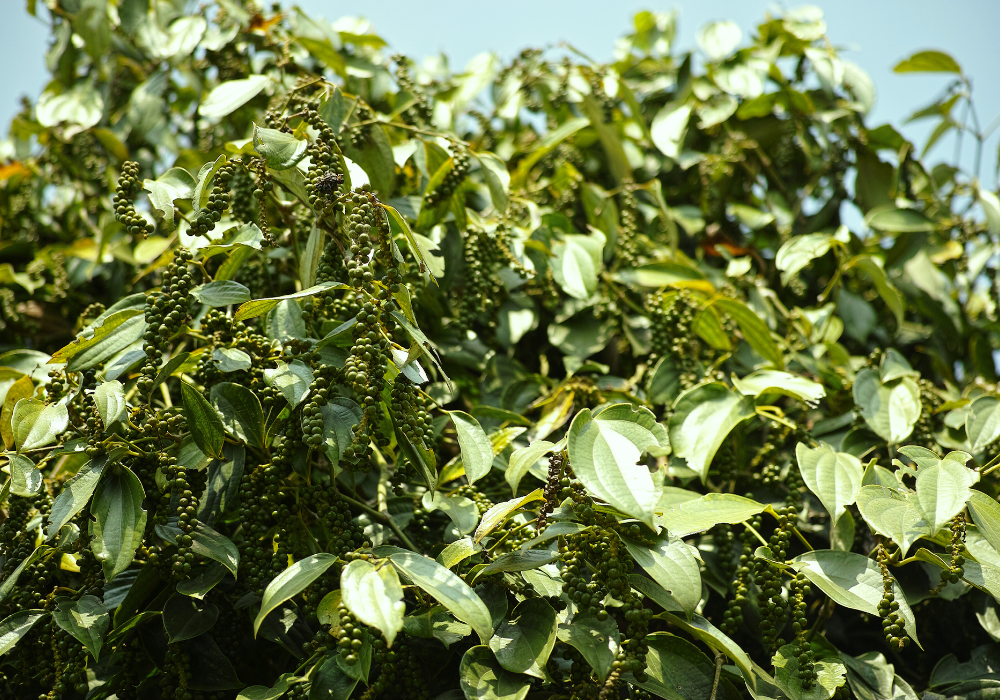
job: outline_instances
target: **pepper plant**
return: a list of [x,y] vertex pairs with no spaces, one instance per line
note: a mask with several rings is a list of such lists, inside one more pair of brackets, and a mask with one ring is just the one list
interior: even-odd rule
[[973,170],[934,165],[891,125],[871,125],[872,79],[836,52],[814,7],[767,17],[748,38],[730,21],[703,27],[695,53],[676,49],[674,14],[640,12],[606,64],[567,48],[525,51],[509,63],[483,53],[462,70],[394,54],[364,19],[313,19],[297,8],[224,0],[48,0],[50,83],[14,120],[0,151],[0,428],[4,445],[0,558],[0,695],[11,698],[224,700],[429,698],[482,700],[653,698],[990,698],[1000,691],[1000,517],[997,283],[1000,201],[980,183],[984,139],[965,73],[946,53],[920,51],[895,68],[949,75],[946,92],[914,117],[938,120],[928,145],[954,130],[979,148]]

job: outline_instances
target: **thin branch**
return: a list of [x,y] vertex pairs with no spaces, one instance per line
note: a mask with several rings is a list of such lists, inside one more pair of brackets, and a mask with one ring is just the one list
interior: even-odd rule
[[717,649],[713,649],[715,656],[715,671],[710,700],[716,700],[718,691],[723,663],[725,658]]

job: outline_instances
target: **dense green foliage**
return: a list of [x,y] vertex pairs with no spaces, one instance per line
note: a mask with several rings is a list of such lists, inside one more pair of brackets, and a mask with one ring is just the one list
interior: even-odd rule
[[[313,20],[297,10],[224,0],[196,8],[184,0],[46,0],[53,17],[49,83],[36,104],[26,104],[0,148],[0,416],[6,482],[0,495],[0,696],[15,698],[321,699],[726,698],[988,698],[1000,693],[1000,506],[997,502],[1000,412],[995,363],[1000,202],[971,174],[943,164],[927,170],[916,149],[890,126],[864,122],[875,96],[870,78],[831,48],[820,13],[808,7],[766,20],[747,43],[733,23],[717,22],[699,33],[700,57],[673,50],[674,16],[641,12],[607,65],[570,51],[526,51],[508,65],[485,53],[457,74],[442,59],[418,65],[391,52],[361,19]],[[983,145],[964,74],[948,55],[925,50],[896,68],[949,74],[947,92],[920,114]]]

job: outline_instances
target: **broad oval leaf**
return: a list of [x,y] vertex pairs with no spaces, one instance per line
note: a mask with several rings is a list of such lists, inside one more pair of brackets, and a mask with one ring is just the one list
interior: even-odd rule
[[256,152],[261,155],[268,167],[275,170],[285,170],[293,167],[305,157],[308,141],[298,139],[291,135],[275,129],[264,128],[254,125],[253,132],[253,142]]
[[14,440],[19,452],[46,446],[68,427],[69,421],[68,409],[64,403],[50,404],[46,405],[36,399],[21,399],[15,404],[12,419],[12,424]]
[[721,493],[710,493],[695,499],[677,503],[663,510],[658,519],[673,537],[681,537],[705,531],[721,523],[735,524],[749,519],[764,510],[767,506],[751,499],[733,494]]
[[855,402],[859,407],[866,422],[878,435],[891,444],[898,444],[910,435],[921,412],[920,389],[916,382],[910,377],[904,377],[890,386],[883,383],[875,370],[865,369],[857,374],[852,390]]
[[968,501],[969,510],[980,534],[992,545],[994,549],[1000,552],[1000,504],[993,498],[979,491],[972,491]]
[[951,519],[965,508],[966,502],[972,494],[970,487],[979,480],[979,473],[964,466],[966,461],[971,458],[967,453],[953,452],[934,465],[921,467],[918,471],[915,486],[916,492],[913,498],[917,507],[930,527],[932,536],[944,528]]
[[562,241],[553,244],[552,249],[553,257],[549,264],[554,279],[570,297],[582,300],[590,299],[597,287],[598,275],[602,267],[602,258],[605,236],[598,230],[589,235],[569,234],[565,235]]
[[511,613],[510,617],[499,625],[489,644],[501,666],[511,672],[522,673],[544,679],[546,675],[544,670],[556,640],[557,623],[555,610],[542,598],[533,598],[520,602]]
[[97,662],[111,621],[110,615],[103,602],[98,598],[92,595],[85,595],[76,601],[65,599],[56,600],[57,608],[53,613],[53,618],[58,625],[85,646]]
[[756,397],[766,392],[774,392],[801,400],[808,403],[813,404],[826,396],[826,392],[823,386],[815,382],[787,372],[772,370],[760,370],[740,379],[734,376],[732,380],[734,388],[744,395]]
[[222,423],[231,435],[246,442],[254,447],[263,448],[265,439],[264,417],[259,398],[250,389],[240,384],[226,382],[215,384],[211,390],[211,400],[221,416]]
[[489,473],[492,466],[494,454],[492,444],[479,423],[472,415],[459,411],[453,411],[448,413],[454,423],[460,447],[466,475],[471,484]]
[[495,658],[488,646],[474,646],[463,654],[459,670],[459,679],[462,690],[468,700],[525,700],[532,683],[527,676],[510,672],[504,669]]
[[124,388],[119,380],[105,381],[95,389],[94,400],[97,406],[101,420],[106,430],[114,423],[121,419],[125,413],[127,406]]
[[46,533],[48,539],[54,537],[62,527],[80,512],[89,501],[108,462],[108,455],[100,455],[87,463],[72,477],[66,482],[54,501],[48,517],[49,524]]
[[670,444],[666,431],[649,410],[644,408],[635,409],[629,404],[616,404],[594,412],[589,409],[582,410],[574,419],[568,434],[568,452],[576,475],[591,493],[606,501],[614,507],[644,522],[655,530],[654,510],[663,484],[639,459],[645,451],[661,455]]
[[175,594],[166,600],[163,605],[162,616],[163,625],[170,643],[175,643],[194,638],[210,630],[215,624],[219,616],[219,610],[216,605],[209,603],[201,603],[193,598],[183,595]]
[[977,454],[1000,437],[1000,400],[990,395],[984,395],[975,399],[971,404],[965,422],[967,436],[973,453]]
[[[838,604],[873,615],[877,614],[877,608],[884,592],[884,587],[881,569],[875,561],[863,555],[839,550],[816,550],[799,555],[788,563],[796,571],[803,573],[810,582],[821,590]],[[899,604],[899,613],[905,622],[905,632],[919,644],[916,634],[914,616],[898,583],[894,581],[893,586],[895,599]]]
[[646,671],[647,679],[641,682],[628,674],[625,677],[629,682],[661,697],[671,700],[694,698],[707,698],[711,697],[715,676],[715,663],[692,643],[681,637],[662,632],[657,632],[647,636],[648,651],[646,659]]
[[245,104],[262,91],[269,81],[269,77],[262,75],[253,75],[248,78],[228,81],[220,84],[214,88],[200,105],[199,110],[201,116],[214,121],[223,117],[233,112]]
[[10,469],[10,493],[16,496],[27,497],[33,496],[41,490],[43,482],[43,477],[41,472],[29,457],[20,454],[16,454],[11,457],[9,465]]
[[91,548],[102,565],[105,577],[109,582],[131,564],[136,550],[142,543],[148,513],[141,507],[145,494],[140,481],[130,469],[119,464],[101,479],[90,510],[96,519],[90,523],[92,538]]
[[261,607],[254,621],[254,634],[255,638],[260,627],[267,615],[289,599],[300,593],[337,561],[337,557],[331,554],[323,553],[316,553],[296,562],[273,579],[265,589],[261,603]]
[[5,618],[0,624],[0,657],[11,650],[21,638],[27,634],[35,624],[50,615],[49,611],[32,609],[19,611]]
[[560,624],[557,632],[558,640],[571,646],[581,653],[585,660],[594,670],[602,681],[606,679],[619,652],[621,639],[617,623],[610,616],[602,622],[594,617],[573,616],[572,622]]
[[181,381],[181,390],[183,405],[188,427],[195,442],[204,454],[220,459],[223,458],[222,449],[224,438],[224,429],[222,420],[217,412],[200,391],[186,382]]
[[694,612],[701,598],[702,586],[697,550],[680,540],[661,537],[652,547],[623,539],[629,552],[635,560],[655,581],[672,595],[689,617]]
[[837,522],[848,506],[855,502],[858,491],[861,487],[864,471],[860,461],[851,454],[836,451],[825,443],[814,449],[807,446],[803,443],[797,443],[796,456],[800,472],[806,485],[818,498],[830,514],[833,522]]
[[271,387],[277,388],[292,407],[296,406],[309,395],[309,387],[314,378],[311,368],[300,360],[293,360],[290,364],[279,360],[275,369],[264,369],[265,382]]
[[483,641],[488,640],[493,632],[491,616],[487,607],[475,592],[458,576],[432,559],[411,552],[401,551],[390,555],[391,562],[415,584],[433,597],[459,619],[470,624]]
[[669,421],[670,444],[674,455],[685,460],[688,467],[695,471],[703,482],[707,478],[709,467],[715,454],[730,431],[738,424],[756,415],[752,399],[738,394],[719,383],[711,383],[695,387],[681,395],[675,403],[674,412]]
[[508,466],[505,472],[505,479],[512,489],[512,493],[516,494],[520,482],[531,466],[538,462],[544,455],[553,450],[555,443],[544,440],[536,440],[526,447],[515,450],[511,455],[508,461]]
[[353,614],[362,622],[381,631],[386,637],[387,646],[391,647],[396,634],[402,629],[405,606],[403,599],[403,591],[396,571],[392,566],[384,565],[377,568],[367,561],[361,560],[353,560],[345,567],[341,575],[341,589],[342,601]]
[[191,289],[191,295],[202,303],[212,307],[220,307],[244,303],[250,301],[252,297],[249,289],[240,283],[229,280],[215,280]]
[[930,525],[925,521],[921,512],[905,493],[886,486],[868,485],[862,487],[858,493],[857,504],[860,511],[865,520],[877,533],[890,538],[899,545],[904,555],[912,544],[921,537],[933,535]]

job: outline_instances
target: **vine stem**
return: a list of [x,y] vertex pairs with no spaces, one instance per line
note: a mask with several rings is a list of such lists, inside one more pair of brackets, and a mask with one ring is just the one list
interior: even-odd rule
[[398,538],[411,550],[415,552],[420,551],[409,539],[388,515],[379,511],[360,501],[345,494],[341,494],[341,498],[364,511],[377,521],[378,523],[389,527]]
[[716,700],[719,686],[724,657],[717,649],[713,649],[715,656],[715,671],[710,700]]
[[748,530],[752,532],[755,536],[765,547],[769,546],[768,543],[757,531],[748,521],[742,521],[742,523]]

